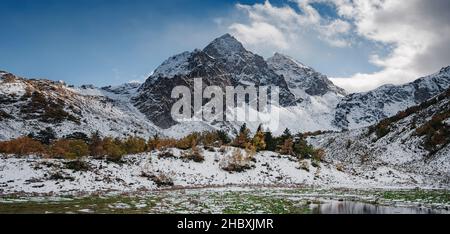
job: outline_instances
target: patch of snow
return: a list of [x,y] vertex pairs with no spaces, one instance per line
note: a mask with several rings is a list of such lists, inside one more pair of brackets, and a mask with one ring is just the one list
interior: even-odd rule
[[189,59],[192,55],[192,53],[187,51],[180,54],[171,57],[165,61],[156,69],[152,75],[152,77],[158,77],[171,78],[175,76],[176,75],[187,75],[189,72]]

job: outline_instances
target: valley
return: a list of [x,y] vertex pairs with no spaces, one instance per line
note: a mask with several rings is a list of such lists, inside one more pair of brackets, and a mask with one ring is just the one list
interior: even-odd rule
[[[368,92],[350,94],[330,81],[327,76],[288,56],[278,53],[266,59],[248,50],[233,36],[227,34],[215,39],[204,48],[178,54],[167,59],[142,83],[132,82],[116,86],[96,87],[88,84],[77,87],[61,81],[23,78],[5,71],[0,72],[0,213],[244,213],[447,213],[450,205],[450,67],[444,67],[435,73],[401,85],[385,85]],[[280,90],[278,128],[272,129],[262,121],[175,121],[169,112],[176,100],[170,96],[173,88],[181,85],[195,91],[195,78],[201,78],[205,86],[216,86],[222,89],[228,86],[277,86]]]

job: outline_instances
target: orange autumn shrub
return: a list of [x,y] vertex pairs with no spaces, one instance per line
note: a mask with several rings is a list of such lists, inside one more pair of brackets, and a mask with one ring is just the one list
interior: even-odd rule
[[47,155],[48,151],[46,147],[41,143],[29,137],[19,137],[19,138],[6,141],[0,142],[0,153],[11,154],[16,154],[21,156],[35,154],[43,156],[43,155]]

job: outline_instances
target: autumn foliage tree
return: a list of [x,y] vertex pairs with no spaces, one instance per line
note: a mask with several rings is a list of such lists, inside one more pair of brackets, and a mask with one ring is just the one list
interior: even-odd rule
[[98,157],[102,157],[106,155],[106,151],[104,148],[104,142],[102,138],[100,136],[98,132],[96,132],[92,134],[90,138],[89,150],[91,154],[91,156]]
[[58,140],[57,140],[51,145],[50,150],[52,156],[55,157],[61,157],[67,159],[76,159],[84,156],[88,156],[90,152],[89,151],[89,146],[82,140],[60,139]]
[[255,148],[256,151],[261,151],[266,149],[265,134],[262,129],[262,126],[260,125],[257,130],[252,140],[252,143]]
[[284,140],[283,145],[282,143],[279,147],[279,153],[285,155],[293,155],[293,142],[292,138],[288,138]]
[[19,138],[8,141],[0,142],[0,153],[12,154],[16,154],[21,156],[33,154],[42,155],[47,155],[48,151],[45,145],[44,145],[40,142],[29,137],[19,137]]
[[135,154],[143,152],[146,150],[146,142],[143,138],[132,136],[131,136],[127,138],[123,144],[123,146],[127,154]]
[[[142,138],[135,136],[129,136],[124,139],[108,137],[101,137],[97,131],[88,137],[85,133],[77,132],[67,135],[61,139],[53,139],[53,137],[45,137],[41,139],[45,144],[42,143],[38,140],[27,137],[22,137],[6,141],[0,142],[0,153],[23,155],[28,155],[35,154],[59,158],[72,159],[77,159],[84,156],[92,156],[95,158],[105,158],[112,161],[119,162],[125,154],[136,154],[148,151],[156,150],[163,151],[169,148],[177,148],[183,150],[187,159],[199,162],[204,160],[201,150],[207,150],[211,152],[215,152],[215,147],[219,147],[230,144],[245,151],[246,160],[253,160],[256,152],[265,150],[274,151],[286,155],[291,155],[300,159],[311,158],[317,161],[321,161],[324,157],[324,151],[319,151],[313,148],[306,140],[307,134],[298,134],[294,137],[287,128],[280,137],[274,137],[270,131],[263,131],[261,124],[252,137],[250,131],[244,123],[235,138],[232,142],[225,131],[216,131],[197,133],[192,133],[179,139],[160,137],[156,135],[147,141]],[[436,117],[428,124],[417,130],[417,134],[422,135],[430,135],[430,142],[440,145],[445,145],[448,141],[448,133],[446,125],[442,131],[443,121],[444,117]],[[52,135],[47,133],[52,132],[47,128],[41,135]],[[429,129],[440,129],[437,131],[432,131]]]
[[103,147],[105,151],[107,159],[111,161],[113,161],[117,162],[121,160],[123,155],[124,156],[127,153],[120,139],[114,139],[110,137],[107,137],[103,139]]
[[238,134],[234,140],[233,145],[234,146],[241,148],[245,148],[250,141],[250,136],[249,138],[250,132],[245,123],[241,126],[241,127]]

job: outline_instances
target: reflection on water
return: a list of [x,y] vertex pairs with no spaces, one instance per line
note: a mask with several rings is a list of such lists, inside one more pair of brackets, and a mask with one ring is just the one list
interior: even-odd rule
[[387,206],[383,206],[375,205],[367,203],[350,201],[344,201],[326,200],[319,204],[311,204],[310,206],[312,213],[317,214],[449,214],[450,212],[446,210],[424,208],[418,207],[407,207]]
[[153,214],[168,213],[186,213],[264,214],[282,214],[286,213],[303,214],[432,214],[450,214],[450,194],[446,191],[420,191],[416,190],[404,191],[341,191],[289,189],[282,190],[274,188],[265,189],[229,188],[208,188],[204,189],[188,189],[157,191],[149,193],[102,196],[68,197],[0,197],[0,213],[132,213],[149,213]]

